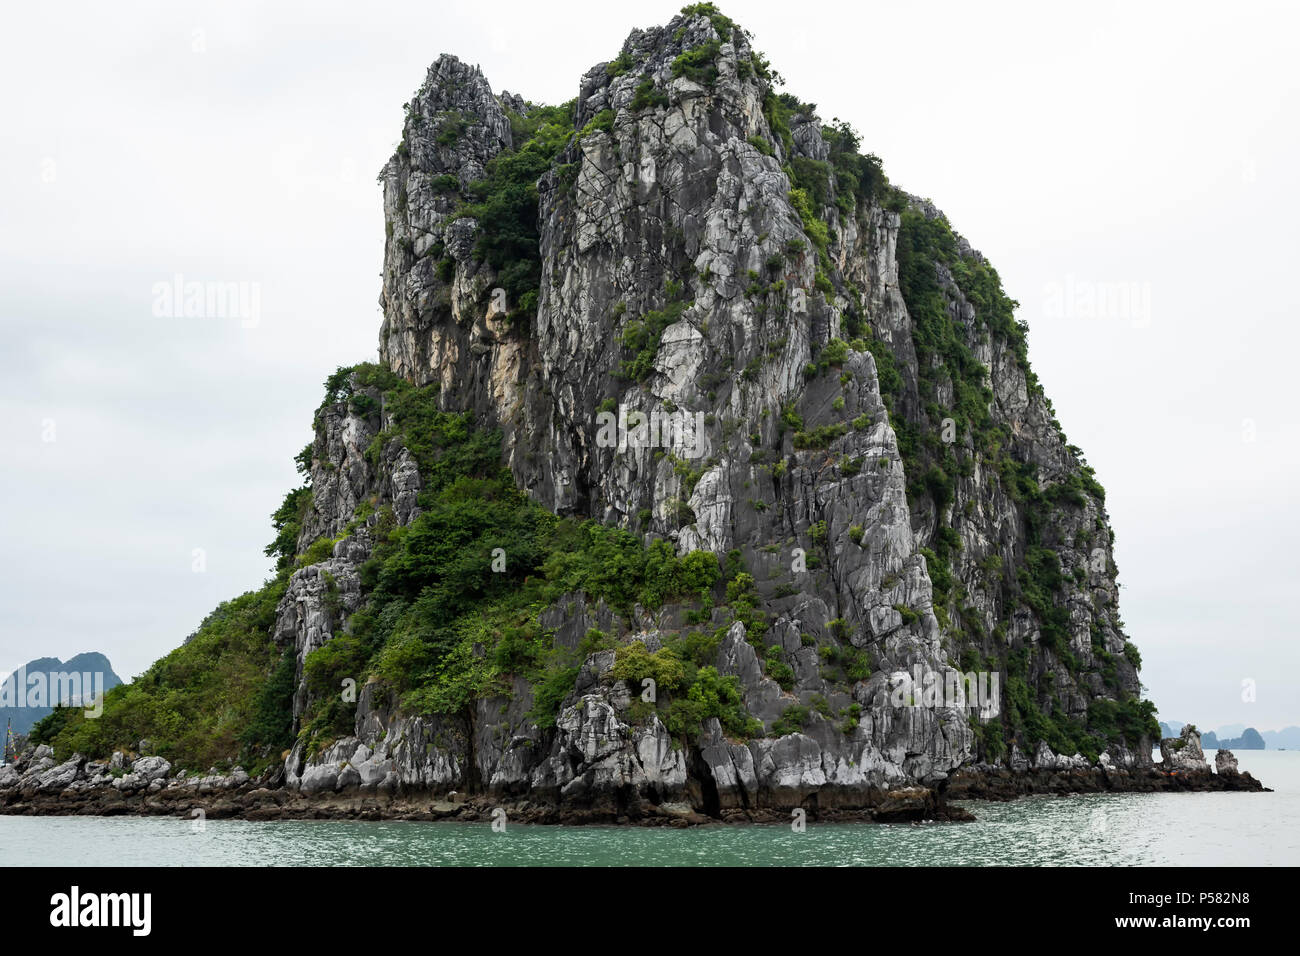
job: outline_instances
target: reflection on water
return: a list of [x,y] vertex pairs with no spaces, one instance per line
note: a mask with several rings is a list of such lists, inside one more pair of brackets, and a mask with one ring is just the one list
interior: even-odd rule
[[876,825],[810,823],[803,834],[784,826],[718,826],[689,830],[508,825],[504,833],[493,833],[489,824],[385,822],[280,822],[208,821],[203,832],[193,832],[190,820],[176,818],[0,817],[0,865],[395,865],[428,866],[574,865],[1111,865],[1300,865],[1300,752],[1238,753],[1242,770],[1250,770],[1276,793],[1111,794],[1032,798],[1004,804],[966,803],[979,819],[973,824]]

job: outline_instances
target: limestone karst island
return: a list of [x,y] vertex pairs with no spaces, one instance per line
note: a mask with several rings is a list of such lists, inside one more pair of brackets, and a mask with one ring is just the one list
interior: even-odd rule
[[442,54],[407,105],[400,143],[380,174],[386,232],[377,361],[329,372],[310,444],[295,455],[302,480],[273,515],[274,578],[215,609],[190,637],[132,682],[107,690],[101,716],[62,706],[40,720],[0,774],[0,812],[299,817],[487,820],[496,807],[524,822],[688,825],[788,819],[796,808],[819,820],[969,820],[960,799],[1103,790],[1260,789],[1227,752],[1207,759],[1193,727],[1165,741],[1139,684],[1140,652],[1122,622],[1103,485],[1060,426],[1027,354],[1025,330],[993,267],[932,204],[894,186],[858,134],[784,88],[748,32],[710,4],[696,4],[657,28],[638,30],[578,78],[576,98],[549,106],[494,87],[476,66]]

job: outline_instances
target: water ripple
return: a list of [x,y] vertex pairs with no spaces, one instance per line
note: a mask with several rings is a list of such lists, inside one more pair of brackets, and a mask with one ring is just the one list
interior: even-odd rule
[[1241,761],[1278,793],[1110,794],[1030,798],[1005,804],[967,803],[979,821],[967,824],[810,824],[800,834],[783,825],[718,826],[687,830],[622,827],[553,827],[513,825],[496,834],[488,823],[208,821],[200,833],[184,818],[0,817],[0,865],[306,866],[645,866],[668,865],[706,866],[813,865],[821,866],[1150,865],[1295,865],[1300,863],[1300,753],[1264,751]]

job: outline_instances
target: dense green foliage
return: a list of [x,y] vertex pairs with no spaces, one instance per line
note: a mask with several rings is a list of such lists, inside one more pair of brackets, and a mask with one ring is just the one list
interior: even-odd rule
[[652,78],[647,76],[643,78],[635,90],[633,99],[630,104],[630,109],[635,113],[653,107],[665,107],[670,103],[667,95],[657,88]]
[[607,64],[606,69],[607,75],[611,78],[615,78],[628,72],[634,64],[633,57],[628,53],[622,51],[617,58]]
[[[605,600],[625,618],[639,605],[652,610],[671,600],[692,600],[711,608],[723,576],[716,556],[704,551],[678,557],[668,541],[645,543],[628,532],[593,522],[559,518],[523,496],[500,461],[500,434],[475,428],[469,414],[439,411],[436,387],[416,388],[372,364],[338,370],[326,384],[326,402],[338,403],[378,388],[392,422],[367,451],[376,463],[388,441],[399,440],[415,455],[424,479],[420,516],[407,527],[398,527],[390,509],[361,504],[378,544],[360,572],[366,602],[333,638],[304,661],[310,703],[302,724],[312,749],[351,729],[356,705],[338,693],[343,680],[379,679],[410,711],[456,715],[481,696],[510,692],[512,675],[524,675],[534,686],[534,718],[543,726],[551,725],[591,644],[567,653],[539,625],[539,612],[577,590]],[[285,591],[289,570],[307,558],[295,555],[289,528],[301,521],[302,489],[295,490],[276,514],[277,539],[269,550],[280,557],[282,572],[262,589],[219,606],[190,639],[131,683],[107,692],[103,717],[86,721],[80,710],[58,709],[34,731],[62,756],[75,751],[100,759],[116,749],[131,751],[142,737],[177,766],[198,770],[237,759],[257,770],[292,745],[293,648],[282,651],[270,642],[276,606]],[[664,723],[678,736],[694,736],[705,717],[718,717],[731,734],[762,733],[740,704],[738,684],[706,665],[721,638],[691,634],[653,660],[665,692],[660,699]],[[734,582],[729,593],[752,626],[759,626],[751,581]],[[623,668],[637,669],[635,655]]]
[[581,656],[557,647],[538,623],[538,612],[576,590],[604,600],[627,617],[637,604],[654,609],[671,599],[694,598],[710,605],[721,574],[716,557],[701,551],[678,558],[668,541],[645,544],[631,533],[592,522],[558,518],[521,494],[500,462],[500,433],[475,429],[469,415],[439,411],[436,388],[418,388],[398,382],[383,394],[394,424],[374,441],[369,453],[377,460],[387,442],[398,439],[415,455],[425,484],[420,497],[421,515],[407,527],[398,527],[388,514],[379,514],[377,547],[360,571],[367,603],[351,617],[348,629],[306,658],[306,675],[313,702],[305,721],[306,733],[322,741],[350,729],[354,705],[342,700],[336,690],[346,677],[362,682],[373,675],[399,695],[405,708],[424,713],[456,714],[478,697],[508,692],[513,675],[524,675],[536,688],[534,716],[546,726],[572,685]]
[[615,374],[620,378],[643,382],[653,373],[655,361],[664,330],[679,320],[692,303],[686,300],[683,285],[671,280],[667,284],[666,296],[668,300],[663,308],[649,311],[639,318],[627,322],[620,337],[621,345],[633,353],[632,358],[621,360],[620,366]]
[[714,39],[679,54],[672,63],[672,72],[674,77],[683,77],[706,87],[712,87],[718,76],[717,57],[721,47],[721,40]]
[[270,640],[276,606],[285,589],[287,577],[283,574],[256,592],[250,592],[220,605],[203,622],[189,641],[152,665],[141,677],[106,692],[103,713],[96,719],[86,719],[80,709],[58,711],[58,719],[42,726],[41,734],[63,759],[75,751],[91,758],[104,759],[115,750],[134,751],[140,739],[149,739],[155,752],[182,768],[204,770],[243,753],[247,766],[257,768],[278,757],[287,744],[285,720],[288,693],[292,693],[292,654],[286,682],[284,659]]
[[681,14],[688,17],[703,16],[708,18],[717,33],[724,38],[729,38],[736,28],[735,22],[721,12],[715,3],[709,2],[702,2],[685,6],[680,9]]
[[[1007,682],[1004,719],[1013,731],[1022,734],[1032,751],[1040,741],[1046,741],[1055,753],[1067,754],[1080,753],[1094,762],[1112,741],[1122,740],[1131,746],[1137,747],[1145,736],[1148,742],[1159,737],[1159,727],[1155,717],[1155,705],[1149,701],[1130,698],[1119,701],[1103,698],[1094,699],[1089,705],[1086,725],[1061,713],[1058,708],[1050,714],[1045,714],[1036,701],[1023,676],[1010,676]],[[997,725],[995,721],[984,725],[985,731]]]
[[498,155],[488,163],[485,177],[469,186],[470,203],[459,210],[458,215],[474,216],[479,222],[480,230],[475,255],[495,268],[501,286],[507,293],[512,321],[522,321],[536,313],[541,277],[538,181],[574,137],[574,106],[572,102],[557,107],[533,106],[525,116],[510,112],[515,147]]
[[669,733],[678,738],[695,739],[705,718],[717,718],[728,735],[742,738],[762,735],[762,724],[748,715],[742,704],[739,680],[734,676],[721,676],[713,664],[701,664],[701,649],[710,658],[716,652],[717,640],[707,642],[697,633],[685,638],[670,638],[668,645],[652,654],[640,640],[618,647],[612,676],[628,682],[634,694],[645,694],[653,687],[655,708]]
[[1018,570],[1018,578],[1024,602],[1036,613],[1040,623],[1042,646],[1053,651],[1064,651],[1068,645],[1069,635],[1069,615],[1065,608],[1054,602],[1054,596],[1063,589],[1065,583],[1061,572],[1060,561],[1056,553],[1050,549],[1030,546],[1026,552],[1023,566]]
[[598,131],[609,132],[613,129],[615,114],[612,109],[604,109],[595,114],[582,129],[579,133],[579,138],[584,138],[594,132]]
[[301,525],[311,504],[311,490],[304,486],[291,490],[286,496],[281,506],[271,516],[273,526],[277,533],[276,537],[265,549],[264,554],[277,558],[277,569],[282,571],[292,566],[295,558],[298,538],[301,532]]
[[240,735],[240,741],[249,751],[265,748],[275,755],[290,748],[293,742],[293,724],[292,701],[295,689],[296,655],[293,646],[286,646],[277,665],[259,691],[250,722]]

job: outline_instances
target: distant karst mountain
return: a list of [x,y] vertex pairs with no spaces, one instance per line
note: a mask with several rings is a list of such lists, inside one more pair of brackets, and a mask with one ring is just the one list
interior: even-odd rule
[[[1204,750],[1219,749],[1242,750],[1286,749],[1288,745],[1285,741],[1291,738],[1290,732],[1296,731],[1297,743],[1300,743],[1300,728],[1286,728],[1282,731],[1267,731],[1262,734],[1253,727],[1243,728],[1239,725],[1228,725],[1220,729],[1219,733],[1239,733],[1239,736],[1220,739],[1214,730],[1201,733],[1201,743]],[[1178,736],[1184,723],[1177,722],[1160,722],[1162,737],[1172,738]],[[1271,735],[1276,742],[1270,746],[1268,739]]]
[[1300,749],[1300,726],[1289,726],[1278,730],[1269,730],[1260,732],[1265,741],[1267,749]]
[[124,682],[113,670],[107,657],[95,651],[76,655],[65,662],[53,657],[32,660],[11,672],[0,685],[0,735],[8,722],[13,734],[26,734],[36,722],[50,713],[56,704],[90,704],[93,698]]
[[1255,728],[1245,728],[1240,737],[1234,738],[1218,739],[1215,732],[1207,732],[1202,739],[1203,747],[1239,750],[1262,750],[1267,749],[1265,740]]

